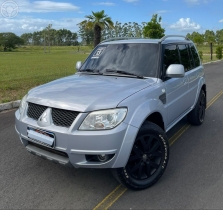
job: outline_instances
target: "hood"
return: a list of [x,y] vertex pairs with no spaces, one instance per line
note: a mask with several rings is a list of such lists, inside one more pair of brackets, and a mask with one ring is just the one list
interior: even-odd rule
[[157,81],[157,78],[141,79],[125,77],[107,76],[97,75],[79,74],[75,74],[75,75],[56,80],[52,82],[42,85],[31,90],[28,95],[27,101],[34,103],[57,108],[76,111],[82,112],[86,112],[96,110],[114,108],[123,100],[133,94],[151,85]]

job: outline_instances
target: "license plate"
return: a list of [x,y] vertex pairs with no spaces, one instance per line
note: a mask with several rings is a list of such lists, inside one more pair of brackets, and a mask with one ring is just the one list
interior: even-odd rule
[[52,147],[54,143],[55,137],[54,133],[47,131],[39,129],[34,128],[32,127],[28,127],[27,130],[28,137],[33,141],[39,144],[42,144],[43,145]]

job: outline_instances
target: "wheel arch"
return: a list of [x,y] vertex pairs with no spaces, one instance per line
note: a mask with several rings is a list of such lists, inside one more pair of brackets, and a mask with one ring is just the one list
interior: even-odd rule
[[[157,125],[165,132],[165,127],[162,114],[158,111],[154,111],[154,112],[148,114],[146,118],[142,121],[140,126],[137,128],[133,126],[130,125],[125,137],[122,147],[119,152],[118,157],[112,167],[113,168],[124,167],[126,164],[128,160],[133,147],[135,141],[139,131],[142,125],[146,122],[151,122]],[[125,154],[124,156],[122,155]]]
[[201,90],[203,90],[205,94],[206,98],[205,109],[207,105],[207,97],[206,84],[203,84],[201,88]]
[[156,111],[156,112],[151,113],[146,119],[143,123],[147,121],[151,122],[157,125],[165,131],[164,120],[163,122],[163,117],[160,112]]
[[[205,92],[206,98],[207,100],[207,93],[205,79],[202,77],[199,82],[198,85],[196,96],[195,102],[194,103],[192,107],[194,108],[198,100],[201,90],[203,90]],[[207,105],[207,102],[206,103]]]

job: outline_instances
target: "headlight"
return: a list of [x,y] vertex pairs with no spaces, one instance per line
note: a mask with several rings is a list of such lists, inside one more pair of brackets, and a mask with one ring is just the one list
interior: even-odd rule
[[79,128],[79,130],[102,130],[111,129],[115,127],[121,123],[124,119],[127,113],[127,109],[125,108],[119,108],[115,109],[99,111],[96,111],[89,114],[85,119]]
[[19,110],[19,111],[21,115],[23,111],[24,111],[26,103],[26,100],[28,95],[25,95],[21,101],[20,103]]

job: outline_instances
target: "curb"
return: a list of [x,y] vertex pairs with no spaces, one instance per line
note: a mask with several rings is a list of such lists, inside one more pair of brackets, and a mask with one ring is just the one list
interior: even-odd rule
[[20,101],[22,100],[16,100],[18,101],[14,101],[6,103],[0,104],[0,112],[5,110],[9,110],[14,108],[18,108],[20,104]]
[[216,60],[218,61],[213,61],[202,64],[204,65],[213,63],[220,62],[223,60]]
[[[18,108],[20,104],[21,100],[16,100],[18,101],[13,101],[11,102],[0,104],[0,112],[4,111],[5,110],[9,110],[14,108]],[[218,60],[216,61],[212,61],[207,63],[203,63],[203,65],[214,63],[219,62],[223,61],[222,60]]]

